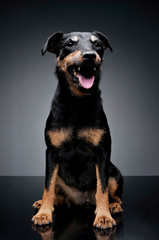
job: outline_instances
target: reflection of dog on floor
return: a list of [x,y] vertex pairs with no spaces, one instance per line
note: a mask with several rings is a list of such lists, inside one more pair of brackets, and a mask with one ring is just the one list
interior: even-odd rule
[[61,32],[57,32],[48,39],[42,50],[42,55],[47,51],[57,54],[57,65],[56,72],[58,79],[58,86],[52,104],[50,113],[47,120],[45,131],[45,138],[47,147],[46,154],[46,175],[44,193],[42,199],[34,203],[34,207],[39,208],[38,212],[32,219],[35,225],[46,225],[52,222],[52,214],[55,205],[66,203],[72,203],[78,205],[92,204],[96,205],[94,226],[101,229],[112,228],[116,223],[111,214],[123,211],[121,205],[123,179],[118,169],[110,162],[111,148],[111,140],[110,133],[107,121],[102,105],[99,88],[100,74],[100,68],[103,61],[104,50],[108,48],[112,51],[112,49],[107,38],[101,32],[73,32],[65,35]]
[[122,215],[120,214],[116,214],[115,217],[116,222],[118,225],[118,227],[114,227],[109,229],[102,230],[97,228],[92,229],[92,224],[94,217],[94,212],[93,214],[94,207],[85,208],[76,206],[71,206],[70,208],[62,207],[59,208],[55,210],[54,215],[54,224],[52,224],[44,226],[33,225],[33,230],[34,230],[41,235],[42,239],[43,240],[54,240],[67,239],[71,240],[80,239],[87,239],[106,240],[110,240],[108,239],[114,240],[123,239],[124,230],[122,222]]

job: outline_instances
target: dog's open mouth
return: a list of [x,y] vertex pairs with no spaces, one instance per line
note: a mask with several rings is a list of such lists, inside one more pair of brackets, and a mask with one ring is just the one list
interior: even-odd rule
[[87,90],[92,88],[95,82],[96,74],[98,70],[97,67],[89,66],[77,66],[73,65],[75,66],[70,66],[72,67],[68,69],[71,76],[73,80],[79,88],[83,88],[83,89]]
[[80,73],[78,71],[76,74],[75,72],[75,77],[77,77],[81,86],[86,89],[90,89],[93,85],[95,77],[94,75],[89,78],[87,78]]

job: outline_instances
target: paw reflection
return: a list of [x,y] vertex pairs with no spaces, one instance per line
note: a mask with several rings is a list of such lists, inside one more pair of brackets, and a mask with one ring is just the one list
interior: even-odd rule
[[116,231],[116,226],[112,228],[107,230],[100,230],[96,228],[94,229],[95,235],[97,240],[109,240],[111,236],[111,240],[117,240],[116,236],[115,238],[112,238]]
[[43,240],[54,240],[54,233],[52,227],[52,225],[50,225],[43,227],[33,225],[33,229],[41,235],[42,239]]

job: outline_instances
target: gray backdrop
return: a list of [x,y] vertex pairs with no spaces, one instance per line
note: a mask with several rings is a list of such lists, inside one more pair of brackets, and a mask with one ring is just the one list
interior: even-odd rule
[[45,146],[43,134],[46,119],[49,112],[51,102],[57,83],[54,73],[55,63],[55,55],[47,53],[43,58],[40,53],[40,49],[49,35],[59,30],[66,32],[75,31],[89,31],[98,30],[107,35],[114,50],[113,54],[106,50],[105,59],[102,69],[103,70],[101,85],[104,108],[108,118],[112,136],[112,160],[121,170],[124,175],[159,175],[159,133],[158,129],[159,117],[158,107],[159,93],[159,83],[158,79],[159,69],[159,27],[158,9],[151,0],[151,4],[132,1],[70,1],[22,1],[6,1],[1,5],[0,22],[1,40],[0,49],[1,53],[0,58],[0,84],[0,102],[1,106],[0,123],[1,142],[0,147],[0,175],[44,175],[45,169]]

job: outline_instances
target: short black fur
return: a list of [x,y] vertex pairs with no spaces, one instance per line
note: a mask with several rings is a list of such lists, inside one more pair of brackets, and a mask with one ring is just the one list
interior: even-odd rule
[[[95,84],[91,90],[91,94],[80,97],[72,94],[64,72],[61,71],[57,65],[56,74],[58,78],[58,85],[52,104],[50,113],[46,123],[45,136],[47,148],[46,155],[47,160],[46,171],[46,187],[49,188],[49,183],[50,175],[53,169],[54,164],[50,162],[59,162],[59,176],[70,186],[75,187],[81,191],[87,191],[96,188],[96,183],[95,164],[99,164],[100,175],[102,182],[102,187],[104,192],[110,176],[117,177],[117,183],[119,173],[116,167],[113,165],[113,171],[108,170],[112,169],[112,165],[110,161],[111,149],[111,138],[106,116],[103,110],[101,97],[101,93],[98,87],[100,79],[100,68],[98,71]],[[77,32],[68,34],[63,34],[59,32],[50,37],[43,52],[47,50],[56,53],[62,61],[66,56],[80,48],[83,53],[86,49],[96,51],[103,59],[104,48],[108,47],[112,50],[107,38],[99,39],[102,33],[93,32],[97,37],[100,42],[105,39],[105,46],[101,46],[98,50],[90,41],[84,44],[82,42],[83,39],[90,37],[93,33],[81,33]],[[77,129],[95,128],[104,129],[106,132],[98,146],[94,146],[90,143],[87,143],[83,140],[77,140]],[[47,134],[49,130],[64,128],[68,128],[69,126],[73,131],[73,136],[71,140],[63,143],[60,149],[58,149],[52,145]],[[76,42],[73,47],[67,46],[70,38],[75,35],[82,39],[78,47]],[[58,39],[58,43],[53,41],[48,44],[51,39]],[[48,48],[52,45],[52,50]]]
[[109,186],[115,189],[115,194],[119,200],[119,204],[122,197],[123,179],[121,173],[112,163],[110,159],[111,155],[111,137],[107,119],[102,106],[101,93],[99,86],[101,72],[100,68],[103,61],[104,50],[108,48],[112,51],[109,41],[102,33],[98,32],[74,32],[66,34],[58,32],[49,37],[42,50],[43,56],[47,50],[57,55],[56,75],[58,79],[58,85],[52,103],[50,113],[47,120],[45,130],[45,140],[47,148],[46,153],[46,168],[45,189],[49,192],[51,180],[56,166],[58,165],[58,175],[66,185],[83,193],[91,191],[96,192],[97,186],[97,167],[99,172],[99,176],[101,183],[101,189],[103,194],[105,193],[109,183],[109,179],[113,179],[114,186]]

